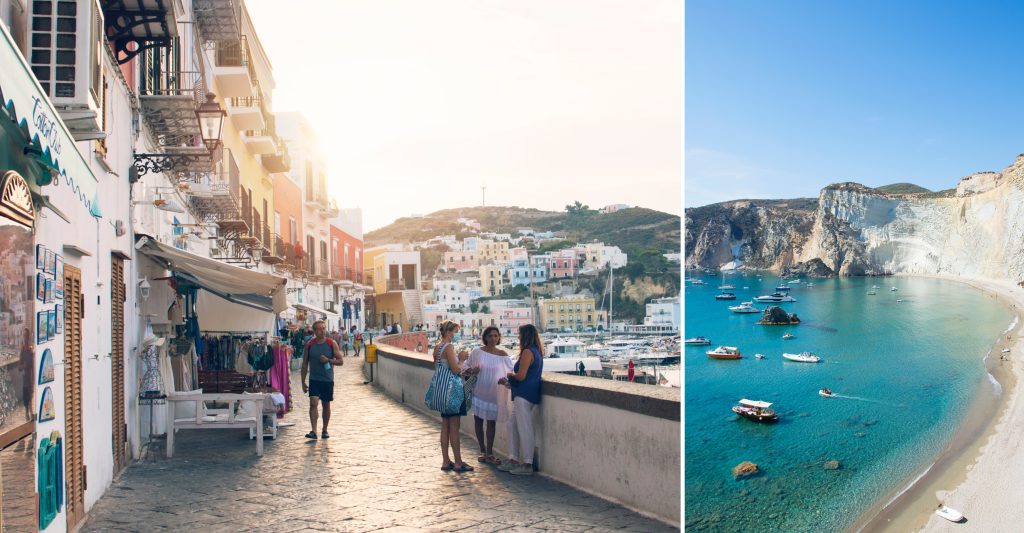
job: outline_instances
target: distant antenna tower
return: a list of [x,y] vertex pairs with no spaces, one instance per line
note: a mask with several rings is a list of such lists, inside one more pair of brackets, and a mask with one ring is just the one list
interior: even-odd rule
[[482,206],[486,207],[485,194],[486,190],[486,186],[482,186],[481,188],[482,194]]

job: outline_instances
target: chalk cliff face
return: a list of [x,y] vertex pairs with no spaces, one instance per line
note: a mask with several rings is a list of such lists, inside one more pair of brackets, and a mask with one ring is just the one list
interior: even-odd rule
[[734,266],[813,275],[864,275],[898,273],[934,273],[1024,281],[1024,154],[1001,172],[978,173],[961,179],[955,191],[940,193],[896,193],[851,183],[833,184],[822,190],[816,202],[812,200],[768,201],[734,201],[686,210],[684,231],[687,268],[710,269]]

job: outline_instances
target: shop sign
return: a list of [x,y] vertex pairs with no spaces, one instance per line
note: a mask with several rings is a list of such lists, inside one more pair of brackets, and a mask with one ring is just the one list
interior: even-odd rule
[[34,224],[35,212],[31,197],[31,192],[27,183],[21,175],[14,171],[6,171],[0,177],[0,216],[3,216],[31,229]]
[[36,80],[5,26],[0,23],[0,72],[4,73],[0,81],[0,92],[3,96],[2,105],[8,117],[0,116],[0,120],[12,119],[28,135],[26,152],[57,173],[58,177],[54,185],[66,185],[95,218],[101,217],[98,195],[98,182],[84,158],[75,146],[73,138]]

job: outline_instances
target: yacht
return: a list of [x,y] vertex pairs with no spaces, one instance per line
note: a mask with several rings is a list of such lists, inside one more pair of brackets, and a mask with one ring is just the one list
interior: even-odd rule
[[783,302],[796,302],[797,300],[787,294],[784,294],[780,292],[776,292],[770,295],[764,295],[755,297],[753,301],[762,302],[780,303]]
[[738,347],[724,346],[720,346],[715,349],[705,352],[709,357],[717,359],[740,359],[742,356]]
[[790,284],[798,284],[802,283],[801,280],[797,279],[793,280],[791,280],[787,283]]
[[563,339],[559,338],[547,344],[545,351],[548,357],[585,357],[586,353],[585,349],[586,345],[582,342],[574,338]]
[[799,354],[782,353],[782,357],[788,360],[796,362],[816,363],[821,362],[821,358],[818,356],[810,352],[803,352]]
[[774,290],[781,293],[786,293],[792,289],[788,285],[782,284],[777,286],[776,286]]
[[691,281],[692,285],[703,285],[706,283],[702,280],[698,279],[695,279]]
[[736,287],[734,285],[728,284],[723,284],[718,287],[718,289],[723,290],[734,290]]
[[687,345],[710,345],[711,340],[703,336],[698,336],[693,338],[685,339],[684,343]]
[[752,302],[748,301],[749,302],[743,302],[737,306],[730,306],[728,309],[736,313],[760,313],[762,310],[757,308],[752,305]]
[[729,292],[723,292],[715,296],[716,301],[717,300],[735,300],[737,296],[733,293]]

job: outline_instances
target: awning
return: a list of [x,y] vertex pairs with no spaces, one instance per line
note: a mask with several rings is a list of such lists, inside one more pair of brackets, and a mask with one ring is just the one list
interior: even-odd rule
[[165,265],[165,267],[195,284],[225,299],[267,310],[278,314],[288,308],[285,293],[286,278],[249,270],[190,253],[158,242],[147,236],[142,236],[136,244],[136,249],[151,258]]
[[338,318],[341,316],[339,314],[331,311],[314,306],[306,304],[300,303],[296,303],[293,307],[322,315],[323,315],[327,318]]

